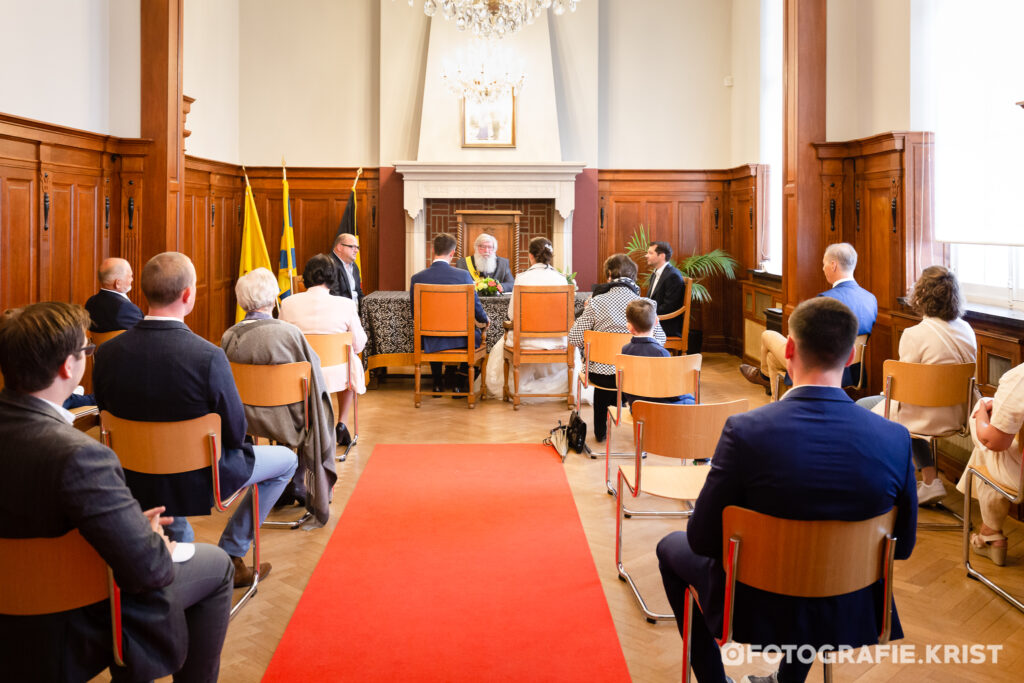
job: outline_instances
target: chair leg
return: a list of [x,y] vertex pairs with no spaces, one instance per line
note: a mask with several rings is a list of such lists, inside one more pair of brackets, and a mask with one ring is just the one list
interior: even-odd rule
[[1024,613],[1024,603],[988,578],[971,564],[971,554],[970,542],[972,509],[971,504],[973,479],[978,476],[973,468],[968,468],[964,497],[963,530],[963,558],[968,577],[979,581],[1020,611]]
[[691,631],[691,626],[692,612],[694,604],[692,588],[688,587],[685,594],[684,613],[683,617],[684,623],[682,642],[683,650],[682,673],[682,679],[683,683],[690,683],[691,678],[690,663]]
[[574,367],[572,363],[568,363],[567,366],[567,393],[566,395],[568,408],[571,410],[574,405],[574,399],[572,391],[572,383]]
[[349,443],[342,454],[336,457],[336,461],[341,462],[345,462],[349,453],[353,447],[357,444],[359,436],[358,423],[358,395],[353,388],[352,413],[352,422],[353,428],[351,434],[351,439]]
[[474,383],[475,381],[474,372],[476,368],[475,362],[468,365],[467,373],[468,372],[467,400],[469,409],[475,409]]
[[624,511],[622,498],[624,485],[621,469],[617,477],[617,488],[616,499],[617,503],[615,559],[620,580],[624,581],[629,585],[640,608],[648,622],[653,624],[660,620],[675,620],[675,615],[657,613],[650,610],[629,573],[625,570],[622,560],[622,529],[624,518]]
[[503,401],[508,402],[510,398],[508,382],[509,374],[509,361],[506,356],[503,360],[504,383],[503,386]]
[[513,402],[514,410],[519,410],[521,402],[520,391],[520,366],[517,364],[513,364],[513,379],[514,383]]
[[832,666],[831,662],[825,661],[823,664],[823,679],[824,683],[832,683],[833,679],[832,674]]
[[229,614],[229,619],[233,618],[249,599],[256,594],[259,581],[260,555],[260,535],[259,512],[259,496],[257,487],[254,483],[252,486],[252,508],[251,512],[252,516],[253,538],[253,577],[252,582],[243,595],[231,608]]
[[[935,530],[960,531],[964,526],[964,518],[940,502],[927,506],[927,508],[943,512],[955,518],[960,523],[918,523],[918,528],[922,530]],[[932,438],[930,444],[931,454],[933,463],[937,463],[937,439]]]
[[417,409],[421,406],[421,363],[414,363],[414,404]]

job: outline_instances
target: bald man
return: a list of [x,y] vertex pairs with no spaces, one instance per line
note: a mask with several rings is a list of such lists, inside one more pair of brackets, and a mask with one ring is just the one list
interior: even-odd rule
[[133,283],[133,272],[127,260],[119,258],[107,258],[102,262],[98,272],[98,277],[101,287],[100,291],[88,299],[85,305],[91,319],[90,332],[107,332],[131,328],[145,317],[140,309],[126,297]]

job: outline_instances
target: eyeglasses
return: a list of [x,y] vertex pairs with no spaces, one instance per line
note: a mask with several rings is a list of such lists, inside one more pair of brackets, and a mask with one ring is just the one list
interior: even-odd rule
[[98,345],[91,343],[79,349],[78,348],[78,353],[83,353],[87,357],[92,356],[94,352]]
[[361,247],[357,244],[348,244],[342,243],[342,246],[358,251]]

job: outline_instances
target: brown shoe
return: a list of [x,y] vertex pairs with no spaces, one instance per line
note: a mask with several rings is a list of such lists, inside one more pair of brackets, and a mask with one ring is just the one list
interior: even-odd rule
[[[253,572],[252,567],[247,564],[243,558],[237,557],[231,557],[234,567],[234,588],[245,588],[251,586],[253,579]],[[268,577],[272,567],[270,563],[264,562],[259,565],[259,579],[262,581]]]
[[741,364],[740,371],[746,380],[752,383],[763,387],[767,389],[770,387],[769,379],[762,374],[759,368],[748,364]]

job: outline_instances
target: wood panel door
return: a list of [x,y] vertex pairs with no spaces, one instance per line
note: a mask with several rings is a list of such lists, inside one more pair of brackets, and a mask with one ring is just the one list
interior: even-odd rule
[[187,183],[185,190],[180,241],[182,252],[191,258],[196,270],[196,302],[193,310],[186,320],[189,327],[198,335],[210,340],[212,336],[209,317],[210,309],[210,265],[209,261],[210,245],[210,199],[205,185]]
[[40,243],[40,300],[66,301],[82,305],[97,290],[96,273],[104,254],[102,180],[99,174],[50,170],[44,173],[43,192],[43,227]]
[[895,230],[893,226],[892,207],[893,191],[891,177],[887,174],[865,178],[860,182],[863,199],[861,213],[861,237],[858,246],[859,263],[866,265],[855,272],[858,282],[875,295],[881,308],[896,309],[896,297],[903,294],[895,292],[903,269],[899,259],[900,220],[897,215]]
[[38,243],[40,227],[38,222],[39,190],[38,176],[34,169],[15,166],[0,165],[0,310],[19,307],[38,300]]

